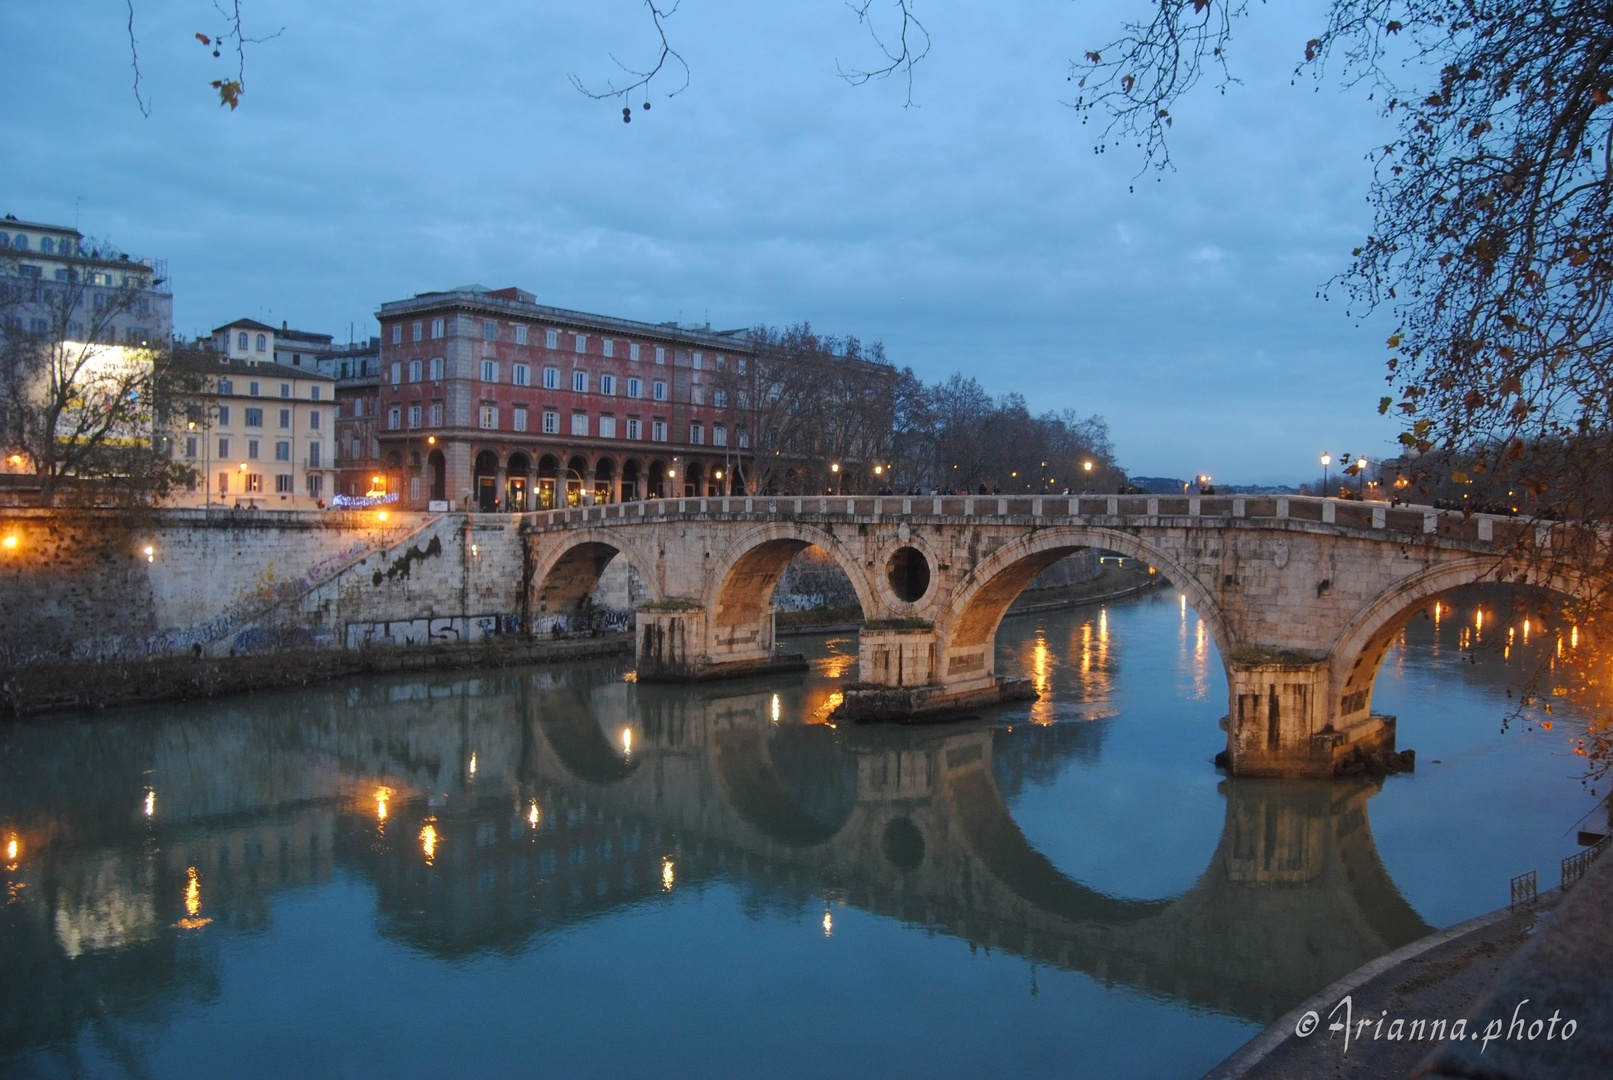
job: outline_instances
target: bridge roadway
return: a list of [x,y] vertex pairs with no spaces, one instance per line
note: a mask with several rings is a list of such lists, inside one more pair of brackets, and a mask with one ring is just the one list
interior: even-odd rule
[[525,515],[528,620],[575,613],[586,603],[607,563],[620,555],[634,567],[653,598],[638,611],[637,669],[642,680],[697,680],[757,673],[779,664],[770,601],[781,574],[798,551],[816,545],[836,561],[856,590],[866,621],[859,643],[860,682],[847,690],[839,715],[854,720],[917,720],[1031,695],[1026,681],[995,671],[994,635],[1009,606],[1038,573],[1070,553],[1091,547],[1134,556],[1179,588],[1212,633],[1229,681],[1227,765],[1234,775],[1331,776],[1350,758],[1394,750],[1394,719],[1371,711],[1372,686],[1383,656],[1403,624],[1445,590],[1487,579],[1521,580],[1568,593],[1575,584],[1516,563],[1516,553],[1562,543],[1560,532],[1509,519],[1382,504],[1300,497],[1108,496],[1014,498],[994,497],[747,497],[667,500],[580,507]]
[[[1374,846],[1367,807],[1382,781],[1226,781],[1223,834],[1196,881],[1178,896],[1129,900],[1069,877],[1032,846],[1009,812],[1003,790],[1078,756],[1102,758],[1100,725],[834,728],[822,723],[833,684],[782,674],[752,683],[675,688],[625,682],[621,665],[599,664],[479,678],[436,677],[306,691],[273,710],[195,709],[182,719],[103,720],[64,745],[59,729],[30,726],[9,733],[0,761],[0,815],[22,835],[29,910],[0,927],[0,946],[30,973],[5,996],[15,1038],[47,1037],[44,1003],[83,997],[86,1018],[113,1002],[183,1002],[216,978],[166,928],[182,915],[189,867],[199,871],[201,915],[241,929],[270,925],[274,893],[347,869],[373,882],[382,933],[445,959],[528,947],[529,941],[704,882],[729,882],[744,903],[801,913],[814,924],[825,904],[852,905],[915,926],[1188,1004],[1265,1023],[1345,972],[1430,931],[1390,880]],[[70,770],[85,793],[64,805],[50,778]],[[129,812],[154,792],[154,818]],[[428,853],[420,838],[428,822],[436,842]],[[156,994],[149,979],[181,984]]]

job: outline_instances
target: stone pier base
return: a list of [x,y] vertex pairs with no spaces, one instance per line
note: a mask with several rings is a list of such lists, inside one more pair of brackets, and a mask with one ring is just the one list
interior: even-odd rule
[[832,714],[833,718],[859,722],[883,722],[916,723],[950,720],[987,707],[1011,701],[1035,700],[1037,696],[1029,679],[994,677],[990,682],[961,690],[935,685],[896,687],[862,683],[849,684],[844,692],[844,700]]

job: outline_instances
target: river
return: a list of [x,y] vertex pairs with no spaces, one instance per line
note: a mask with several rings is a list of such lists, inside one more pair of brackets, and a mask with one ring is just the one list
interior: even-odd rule
[[1504,597],[1469,591],[1414,620],[1384,663],[1373,707],[1399,716],[1399,744],[1419,751],[1415,774],[1327,783],[1229,780],[1213,767],[1227,695],[1220,660],[1191,607],[1167,590],[1112,605],[1010,617],[998,635],[999,669],[1033,677],[1042,699],[965,722],[924,728],[834,727],[826,721],[839,685],[855,676],[855,637],[795,639],[814,659],[810,674],[696,687],[635,685],[626,660],[492,672],[363,678],[309,690],[33,721],[0,727],[0,831],[7,891],[0,945],[0,1073],[13,1076],[923,1076],[1197,1077],[1302,998],[1385,951],[1508,902],[1508,877],[1534,867],[1548,888],[1594,800],[1572,747],[1585,724],[1563,709],[1552,724],[1503,723],[1509,682],[1551,659],[1559,631],[1536,627],[1526,643]]

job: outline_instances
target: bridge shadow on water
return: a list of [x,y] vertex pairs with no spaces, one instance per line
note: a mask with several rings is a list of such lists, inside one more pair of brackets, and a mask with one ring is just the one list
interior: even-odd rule
[[159,1014],[219,994],[219,937],[193,931],[209,925],[248,931],[269,927],[276,893],[349,874],[373,888],[381,934],[444,961],[526,951],[570,927],[674,899],[709,882],[732,885],[748,909],[809,915],[831,898],[921,929],[1225,1015],[1263,1023],[1342,974],[1431,930],[1389,880],[1374,845],[1367,807],[1382,782],[1225,781],[1221,839],[1194,883],[1179,895],[1137,901],[1074,881],[1027,840],[1002,793],[1025,775],[1100,752],[1101,724],[836,729],[822,722],[827,684],[807,677],[690,689],[633,685],[619,666],[592,665],[453,679],[390,680],[116,719],[17,726],[0,737],[0,825],[20,842],[0,944],[12,977],[0,981],[0,1057],[104,1028],[108,1017]]

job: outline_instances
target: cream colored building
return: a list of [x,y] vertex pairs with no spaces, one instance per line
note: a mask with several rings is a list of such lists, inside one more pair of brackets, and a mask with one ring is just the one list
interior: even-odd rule
[[321,507],[334,493],[335,379],[314,370],[274,363],[274,329],[243,319],[214,331],[214,349],[185,353],[179,362],[195,369],[201,390],[198,401],[173,431],[173,456],[198,471],[197,487],[174,500],[177,505],[305,509]]

